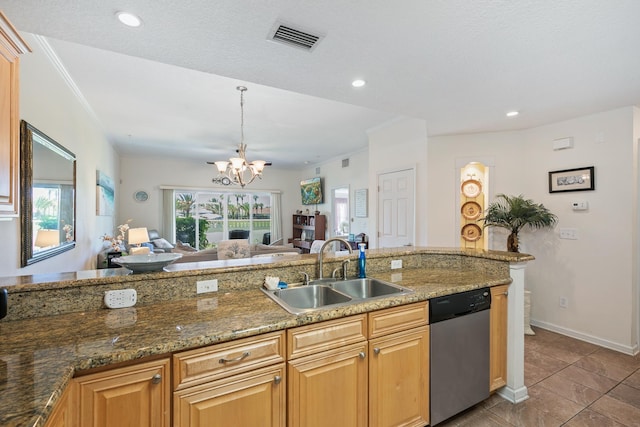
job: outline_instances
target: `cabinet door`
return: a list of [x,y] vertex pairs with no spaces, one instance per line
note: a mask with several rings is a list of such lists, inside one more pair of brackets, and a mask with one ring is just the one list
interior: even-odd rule
[[288,427],[304,426],[309,427],[344,427],[367,426],[367,408],[368,398],[366,342],[363,342],[290,361],[288,365]]
[[19,55],[28,52],[29,48],[0,10],[0,216],[17,216],[18,211],[19,145]]
[[168,358],[155,361],[148,362],[79,377],[74,380],[78,383],[79,395],[80,425],[84,427],[116,427],[129,426],[144,427],[148,426],[159,427],[170,426],[170,383],[169,376],[170,362]]
[[429,423],[429,326],[425,326],[407,331],[394,334],[371,340],[369,344],[369,426],[373,427],[392,426],[423,426]]
[[46,422],[45,427],[77,427],[77,413],[78,409],[76,405],[76,384],[72,381],[66,388],[56,404]]
[[490,391],[493,391],[505,385],[506,385],[507,365],[507,307],[508,289],[509,285],[496,286],[491,288],[490,330]]
[[174,393],[174,427],[219,427],[242,426],[284,427],[286,423],[285,416],[286,395],[285,380],[285,363],[241,374],[198,386],[185,389]]

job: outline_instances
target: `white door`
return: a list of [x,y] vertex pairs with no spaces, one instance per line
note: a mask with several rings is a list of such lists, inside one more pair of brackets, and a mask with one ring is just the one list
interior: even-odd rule
[[414,185],[414,169],[408,169],[399,171],[381,174],[378,177],[378,248],[414,245],[415,204]]

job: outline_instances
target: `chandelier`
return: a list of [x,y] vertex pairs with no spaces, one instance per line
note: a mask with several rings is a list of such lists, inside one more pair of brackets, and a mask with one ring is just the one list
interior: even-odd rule
[[226,161],[206,162],[209,164],[215,164],[219,174],[218,176],[212,179],[213,183],[225,185],[235,184],[239,185],[243,188],[252,182],[257,178],[261,178],[264,167],[271,163],[261,160],[256,160],[249,163],[246,159],[246,145],[244,142],[244,93],[248,89],[242,85],[235,88],[240,91],[240,104],[241,118],[240,125],[241,136],[239,145],[237,151],[237,157],[233,157]]

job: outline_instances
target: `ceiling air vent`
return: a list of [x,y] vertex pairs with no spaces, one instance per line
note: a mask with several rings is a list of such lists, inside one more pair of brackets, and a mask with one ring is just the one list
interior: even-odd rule
[[317,43],[322,37],[321,35],[315,35],[308,32],[293,28],[289,26],[278,23],[276,23],[273,28],[268,39],[278,42],[290,45],[309,51],[313,50]]

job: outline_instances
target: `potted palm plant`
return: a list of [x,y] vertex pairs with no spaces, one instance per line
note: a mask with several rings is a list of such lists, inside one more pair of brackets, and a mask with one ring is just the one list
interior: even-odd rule
[[557,221],[557,217],[541,204],[538,204],[529,199],[525,199],[522,195],[516,196],[510,196],[503,194],[499,194],[496,201],[492,202],[486,210],[484,219],[484,227],[492,226],[505,228],[510,231],[507,241],[507,250],[511,252],[519,252],[519,245],[518,234],[523,227],[528,226],[534,229],[539,229],[553,226]]

